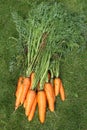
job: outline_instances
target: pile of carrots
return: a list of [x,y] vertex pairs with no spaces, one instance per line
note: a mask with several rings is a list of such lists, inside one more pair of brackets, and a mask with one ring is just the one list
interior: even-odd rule
[[24,105],[23,106],[25,110],[25,114],[30,122],[33,118],[35,113],[36,108],[38,105],[38,109],[39,119],[41,123],[44,123],[46,116],[46,108],[48,107],[51,112],[54,112],[55,110],[55,108],[56,98],[59,94],[62,101],[66,100],[65,99],[65,93],[63,85],[61,79],[58,77],[55,78],[51,80],[51,76],[50,73],[47,73],[48,82],[46,82],[43,84],[43,88],[41,91],[40,86],[40,82],[38,82],[38,84],[33,90],[33,86],[32,86],[35,76],[35,72],[32,72],[30,76],[31,77],[26,77],[20,76],[17,84],[17,87],[15,95],[16,97],[15,106],[15,110],[17,110],[20,105]]

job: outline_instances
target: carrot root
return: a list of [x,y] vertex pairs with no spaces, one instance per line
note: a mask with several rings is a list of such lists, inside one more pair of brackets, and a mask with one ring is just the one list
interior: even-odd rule
[[46,114],[46,95],[44,91],[38,91],[37,96],[38,107],[39,115],[39,119],[41,123],[44,123]]
[[64,88],[62,84],[62,83],[61,81],[60,92],[60,96],[62,101],[66,100],[65,99],[65,93]]
[[28,95],[26,99],[26,103],[25,112],[26,116],[28,116],[32,107],[34,100],[36,96],[36,92],[33,90],[29,90]]
[[54,88],[55,96],[58,96],[59,94],[61,82],[60,78],[55,78],[54,81]]
[[50,83],[45,83],[44,89],[46,94],[48,104],[49,108],[49,109],[52,113],[54,111],[54,107],[55,97],[53,87]]
[[23,82],[23,88],[21,96],[21,104],[23,104],[27,94],[28,90],[30,86],[30,78],[25,78]]
[[31,121],[33,120],[31,119],[33,119],[36,108],[37,103],[37,99],[35,97],[33,104],[31,108],[31,110],[28,116],[28,120]]

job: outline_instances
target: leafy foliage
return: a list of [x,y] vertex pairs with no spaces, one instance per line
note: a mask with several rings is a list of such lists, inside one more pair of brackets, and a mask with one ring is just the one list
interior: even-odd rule
[[[35,60],[37,56],[37,53],[41,54],[40,49],[39,49],[42,45],[47,47],[51,52],[51,61],[54,60],[55,54],[57,58],[60,59],[66,56],[66,54],[68,54],[74,49],[72,48],[77,48],[79,51],[84,49],[86,46],[87,39],[86,36],[87,29],[87,25],[85,22],[86,16],[83,14],[79,14],[75,12],[69,12],[65,7],[63,3],[59,2],[54,2],[53,4],[50,2],[43,2],[38,5],[33,5],[26,18],[24,19],[15,12],[12,13],[13,18],[16,25],[17,30],[19,34],[18,43],[19,44],[23,46],[22,50],[23,49],[26,50],[25,53],[25,57],[24,57],[27,62],[26,63],[25,61],[27,70],[26,73],[29,76],[32,69],[34,63],[35,65]],[[43,38],[45,34],[46,36],[47,37]],[[55,62],[51,62],[54,64],[55,64]],[[44,38],[45,42],[43,40]]]

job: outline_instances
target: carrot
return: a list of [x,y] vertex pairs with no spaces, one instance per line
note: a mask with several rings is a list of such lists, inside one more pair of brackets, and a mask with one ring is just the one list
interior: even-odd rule
[[48,104],[50,111],[54,112],[52,111],[54,111],[54,105],[55,99],[54,90],[51,84],[52,83],[45,83],[44,90],[45,90],[48,103]]
[[60,78],[55,78],[54,81],[54,90],[55,96],[58,96],[60,88],[61,82]]
[[[28,120],[31,121],[33,119],[36,107],[37,103],[37,99],[35,98],[31,108],[30,112],[28,116]],[[37,96],[36,95],[36,97],[37,97]]]
[[29,98],[30,88],[27,93],[26,98],[24,102],[23,107],[26,108],[26,104],[28,103]]
[[30,83],[30,88],[31,90],[34,80],[35,73],[33,71],[30,76],[31,84]]
[[26,116],[28,116],[32,107],[34,100],[36,96],[36,92],[33,90],[29,90],[28,93],[26,100],[25,108],[25,112]]
[[23,77],[21,76],[20,75],[18,82],[16,91],[16,95],[15,93],[16,96],[16,98],[19,92],[20,87],[23,81]]
[[30,86],[30,78],[25,78],[23,82],[23,88],[21,96],[21,104],[23,104],[26,97],[26,95]]
[[21,102],[21,96],[23,88],[23,84],[21,84],[17,94],[17,96],[15,104],[15,110],[18,108]]
[[46,114],[46,95],[44,91],[38,91],[37,96],[38,109],[39,113],[39,119],[41,123],[44,123]]
[[62,83],[61,81],[60,92],[60,96],[62,101],[66,100],[65,99],[65,93],[64,88]]

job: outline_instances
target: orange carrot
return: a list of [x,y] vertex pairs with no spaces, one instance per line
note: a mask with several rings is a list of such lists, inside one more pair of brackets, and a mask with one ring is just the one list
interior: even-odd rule
[[60,96],[62,101],[66,100],[65,99],[65,93],[64,88],[62,83],[61,81],[60,92]]
[[[31,91],[33,82],[34,76],[34,72],[32,72],[30,76],[30,83],[29,88]],[[29,97],[29,90],[26,97],[26,98],[23,105],[25,109],[26,107],[26,102],[28,102],[28,97],[29,99],[28,95]]]
[[[28,120],[31,121],[33,119],[36,108],[37,103],[37,99],[35,98],[31,108],[30,112],[28,116]],[[36,95],[36,97],[37,97],[37,96]]]
[[54,81],[54,91],[56,97],[59,93],[61,82],[60,78],[55,78]]
[[30,85],[30,89],[31,89],[33,84],[35,73],[33,71],[30,76],[31,84]]
[[36,92],[33,90],[29,90],[27,95],[26,102],[25,112],[26,116],[28,116],[32,107],[34,100],[36,96]]
[[38,91],[37,96],[38,108],[39,114],[39,118],[41,123],[44,123],[46,114],[46,95],[44,91]]
[[16,94],[15,94],[16,96],[16,98],[19,92],[20,87],[23,81],[23,77],[21,76],[20,75],[17,86]]
[[45,90],[48,103],[48,104],[50,111],[54,112],[52,111],[54,111],[54,105],[55,99],[54,90],[51,84],[52,83],[45,83],[44,90]]
[[17,94],[17,96],[15,104],[15,110],[18,108],[21,102],[21,96],[23,88],[23,84],[21,84]]
[[26,95],[30,86],[30,78],[25,78],[23,82],[23,88],[21,96],[21,104],[23,104],[26,97]]

